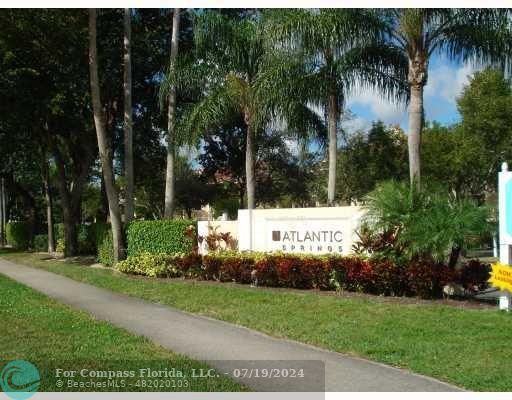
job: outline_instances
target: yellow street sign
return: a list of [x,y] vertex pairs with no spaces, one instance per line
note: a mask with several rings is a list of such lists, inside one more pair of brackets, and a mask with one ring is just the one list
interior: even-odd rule
[[492,265],[491,277],[488,282],[493,286],[501,290],[505,290],[511,292],[512,292],[512,267],[507,265],[502,264],[498,262],[498,263]]

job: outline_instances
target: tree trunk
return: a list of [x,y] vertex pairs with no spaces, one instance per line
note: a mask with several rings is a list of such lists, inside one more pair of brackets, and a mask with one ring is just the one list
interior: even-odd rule
[[461,250],[461,247],[458,245],[454,245],[451,250],[449,259],[448,266],[449,268],[453,269],[455,268],[459,258]]
[[247,209],[255,209],[255,162],[254,129],[252,124],[250,121],[250,117],[246,115],[245,121],[247,125],[246,128],[246,158],[245,162],[246,170],[246,181],[247,203]]
[[421,141],[421,135],[423,124],[423,92],[427,79],[427,63],[425,54],[417,53],[414,57],[409,59],[408,81],[410,88],[409,121],[408,143],[409,161],[409,167],[411,184],[415,184],[418,188],[420,187],[421,169],[420,147]]
[[100,209],[97,218],[98,221],[107,223],[108,221],[108,201],[106,193],[104,176],[101,173],[100,192]]
[[124,250],[122,230],[122,224],[119,206],[118,192],[114,184],[114,178],[110,153],[107,142],[105,120],[101,104],[99,81],[98,72],[96,34],[96,9],[89,9],[89,59],[90,75],[91,93],[93,108],[94,120],[98,143],[100,157],[109,206],[113,238],[113,244],[114,252],[113,256],[114,264],[123,259],[124,259]]
[[239,195],[239,208],[243,208],[244,206],[245,188],[246,184],[243,182],[239,184],[239,191],[238,189]]
[[328,206],[335,206],[336,190],[336,173],[337,151],[337,132],[338,110],[337,98],[335,94],[330,94],[328,100],[328,104],[327,108],[328,116],[328,136],[329,140],[328,149],[329,158],[328,159],[329,164],[328,169]]
[[53,221],[52,198],[50,188],[50,181],[48,165],[47,161],[45,159],[44,172],[44,187],[45,195],[47,223],[48,249],[48,253],[54,253],[55,249],[54,228]]
[[131,58],[131,8],[126,8],[124,14],[124,141],[125,171],[124,169],[126,183],[125,200],[125,222],[128,223],[134,218],[134,177],[133,154],[133,132],[132,109],[132,81]]
[[[165,196],[164,219],[172,219],[174,214],[175,204],[175,148],[176,144],[175,129],[176,97],[176,86],[171,84],[168,100],[168,121],[167,144],[167,160],[166,177]],[[175,8],[173,13],[172,32],[170,59],[170,72],[172,75],[174,70],[178,51],[180,15],[180,8]]]

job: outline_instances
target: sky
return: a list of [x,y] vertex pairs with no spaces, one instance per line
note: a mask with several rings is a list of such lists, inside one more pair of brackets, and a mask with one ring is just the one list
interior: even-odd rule
[[[456,63],[451,61],[444,57],[434,55],[430,61],[428,79],[424,94],[424,105],[427,121],[436,121],[448,125],[457,122],[460,118],[456,106],[456,100],[463,88],[469,81],[470,76],[478,69],[468,64]],[[352,119],[344,122],[343,126],[349,132],[360,130],[366,131],[371,125],[372,121],[381,120],[386,124],[399,124],[407,133],[407,111],[405,105],[395,105],[385,99],[383,99],[375,92],[366,91],[352,95],[347,102],[347,108],[355,115]]]

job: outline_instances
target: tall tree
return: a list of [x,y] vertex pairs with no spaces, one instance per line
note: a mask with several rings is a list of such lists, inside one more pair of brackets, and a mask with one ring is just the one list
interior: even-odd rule
[[396,9],[383,11],[382,19],[392,44],[408,58],[408,82],[410,95],[408,144],[409,150],[409,169],[411,182],[420,183],[421,167],[420,148],[421,136],[424,120],[424,111],[423,98],[424,88],[427,83],[429,62],[430,58],[434,53],[443,54],[454,60],[471,61],[504,64],[509,59],[510,45],[512,41],[510,26],[510,9],[466,9],[445,8],[441,9]]
[[95,126],[96,130],[100,159],[105,182],[105,186],[107,194],[112,230],[114,255],[113,253],[114,264],[124,258],[124,250],[121,215],[119,205],[118,191],[114,183],[114,177],[112,165],[111,153],[108,144],[105,122],[105,118],[101,101],[98,71],[97,40],[96,37],[96,9],[89,9],[89,61],[91,94]]
[[[5,153],[14,156],[10,159],[17,164],[23,160],[24,169],[20,165],[2,163],[12,172],[5,175],[17,195],[29,206],[42,188],[41,176],[41,158],[30,156],[39,153],[42,148],[47,149],[57,168],[56,184],[59,196],[55,202],[61,206],[64,225],[65,256],[75,256],[78,251],[77,241],[82,191],[97,153],[90,110],[89,87],[87,76],[87,42],[86,37],[87,19],[84,13],[76,10],[10,10],[0,15],[2,29],[1,64],[0,69],[4,72],[0,78],[0,93],[4,101],[0,102],[0,108],[6,139],[0,146]],[[33,162],[37,163],[32,172],[37,173],[39,182],[28,192],[27,175],[23,176],[19,174]],[[32,116],[26,120],[27,113]],[[61,43],[56,48],[55,43]]]
[[[274,79],[268,80],[276,86],[273,92],[274,96],[282,97],[297,94],[302,95],[303,101],[324,111],[327,117],[328,135],[328,206],[334,206],[336,199],[336,169],[340,118],[344,110],[345,103],[350,92],[359,87],[379,89],[382,94],[393,99],[403,97],[406,66],[405,59],[392,47],[382,42],[383,30],[377,14],[370,10],[324,9],[317,11],[299,9],[271,11],[267,13],[267,30],[270,38],[278,49],[289,51],[283,64],[278,68]],[[289,87],[284,92],[277,90],[283,83]],[[278,97],[277,104],[281,101]]]
[[[218,12],[207,11],[196,15],[194,22],[195,59],[190,63],[183,63],[176,71],[176,77],[169,76],[162,86],[161,92],[165,94],[169,92],[172,82],[176,82],[178,89],[184,91],[201,88],[203,95],[199,101],[185,111],[180,127],[187,136],[194,137],[221,127],[228,122],[241,118],[244,124],[245,142],[245,163],[247,208],[252,209],[256,206],[255,185],[255,137],[269,124],[271,116],[265,103],[273,89],[272,85],[262,85],[258,78],[266,68],[269,60],[265,44],[263,27],[261,19],[251,13],[247,13],[234,17],[228,17]],[[280,110],[291,112],[286,116],[289,122],[293,122],[292,114],[296,116],[300,114],[302,127],[322,125],[317,115],[302,105],[295,107],[291,105]],[[282,98],[286,101],[294,98]]]
[[[175,192],[175,169],[176,135],[175,130],[176,108],[176,85],[172,82],[169,89],[168,102],[167,146],[167,161],[166,174],[165,197],[164,218],[171,219],[174,213],[176,197]],[[181,8],[175,8],[173,13],[171,46],[170,55],[170,62],[169,73],[174,74],[178,52]]]
[[124,14],[124,104],[124,158],[125,166],[124,171],[126,184],[125,203],[125,220],[128,224],[134,217],[134,176],[133,153],[133,133],[132,110],[132,82],[131,59],[131,8],[126,8]]
[[42,168],[43,187],[46,206],[47,235],[48,242],[47,248],[49,253],[53,253],[55,250],[54,223],[53,212],[53,202],[51,190],[50,171],[48,160],[48,156],[46,150],[44,150],[42,156],[41,168]]

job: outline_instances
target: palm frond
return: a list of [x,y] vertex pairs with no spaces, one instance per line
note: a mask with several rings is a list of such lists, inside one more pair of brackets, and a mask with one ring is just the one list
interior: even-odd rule
[[407,103],[409,94],[407,81],[408,61],[401,49],[390,44],[382,43],[376,43],[368,46],[352,49],[334,63],[333,67],[340,82],[339,86],[345,90],[345,97],[357,90],[367,90],[376,89],[381,96],[387,100],[396,103]]
[[185,143],[193,141],[202,134],[217,128],[221,127],[223,123],[235,114],[238,114],[237,104],[234,100],[232,94],[227,87],[222,84],[212,90],[197,103],[192,106],[186,108],[183,112],[178,122],[177,127],[178,136],[181,142]]
[[445,53],[454,60],[471,61],[498,65],[504,68],[510,68],[510,52],[512,48],[512,13],[510,9],[456,9],[450,23],[439,30],[437,37],[433,40],[430,51],[440,51]]

